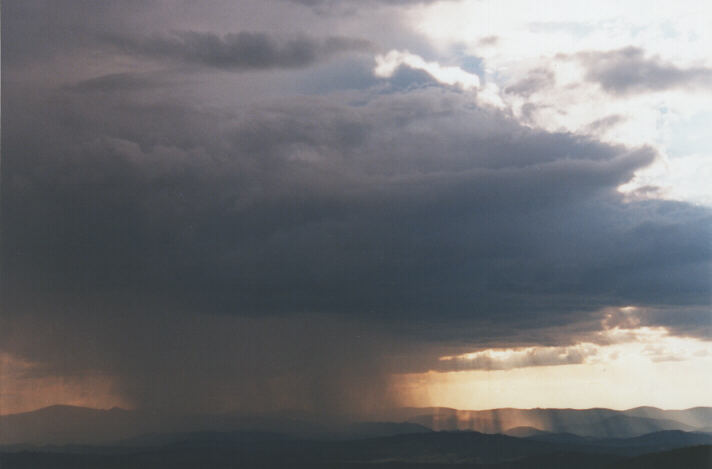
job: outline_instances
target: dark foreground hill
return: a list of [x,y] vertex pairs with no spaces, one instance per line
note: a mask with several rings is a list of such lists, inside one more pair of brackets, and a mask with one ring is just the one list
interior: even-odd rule
[[[1,469],[81,468],[85,469],[242,468],[372,468],[445,468],[506,469],[561,468],[592,469],[640,467],[672,467],[710,469],[705,458],[712,446],[694,447],[707,449],[663,453],[659,459],[646,457],[656,450],[654,446],[646,446],[639,441],[619,440],[596,440],[581,444],[564,444],[473,432],[433,432],[343,441],[318,441],[287,439],[271,434],[196,434],[156,447],[56,447],[39,450],[0,453]],[[658,444],[665,439],[665,435],[656,435],[650,439]],[[683,445],[690,441],[676,434],[677,444]],[[644,466],[651,461],[661,465],[657,466]],[[679,464],[673,465],[677,457]]]
[[659,453],[651,453],[621,461],[611,465],[611,469],[708,469],[712,468],[712,445],[705,445],[678,449]]

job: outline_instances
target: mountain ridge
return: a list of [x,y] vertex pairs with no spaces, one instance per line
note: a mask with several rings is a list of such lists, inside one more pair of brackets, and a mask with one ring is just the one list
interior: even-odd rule
[[305,438],[324,438],[360,436],[382,436],[399,432],[430,430],[439,431],[469,430],[490,434],[504,434],[513,428],[529,427],[545,432],[563,434],[567,433],[585,437],[632,437],[664,430],[701,431],[712,426],[712,407],[699,407],[683,410],[666,410],[649,407],[639,407],[622,411],[600,408],[578,410],[541,408],[529,409],[504,408],[476,411],[465,411],[448,408],[409,408],[393,409],[380,415],[378,419],[351,420],[345,417],[311,414],[307,412],[251,413],[234,412],[209,414],[175,415],[153,410],[135,410],[118,408],[104,409],[62,405],[53,405],[33,411],[0,416],[0,444],[96,444],[112,442],[151,433],[170,433],[212,431],[259,431],[299,435]]

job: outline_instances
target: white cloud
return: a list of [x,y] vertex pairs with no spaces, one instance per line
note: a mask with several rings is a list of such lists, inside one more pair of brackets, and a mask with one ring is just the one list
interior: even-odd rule
[[[684,201],[712,206],[712,189],[710,189],[710,181],[712,181],[712,156],[700,154],[673,158],[661,158],[649,167],[637,172],[633,180],[618,189],[632,199],[647,198],[651,196]],[[652,194],[647,188],[655,187]]]
[[[510,109],[517,117],[528,125],[552,131],[562,131],[593,135],[606,141],[630,145],[651,145],[661,154],[660,162],[649,169],[640,171],[633,182],[621,189],[628,193],[643,186],[659,186],[660,190],[647,192],[647,196],[712,205],[712,193],[704,186],[709,177],[710,156],[702,141],[685,144],[685,159],[671,159],[666,156],[681,145],[670,132],[676,122],[683,120],[691,127],[702,128],[700,115],[712,105],[712,94],[709,89],[689,87],[654,90],[636,95],[614,96],[586,78],[587,69],[573,57],[580,52],[600,52],[636,47],[644,51],[646,57],[679,68],[712,67],[712,59],[708,45],[712,43],[712,3],[695,1],[659,4],[653,9],[645,2],[606,1],[593,3],[571,2],[531,2],[522,0],[484,1],[441,2],[410,9],[408,23],[445,56],[451,58],[453,49],[482,59],[485,72],[484,82],[488,101]],[[553,84],[526,96],[501,91],[528,78],[532,72],[544,68],[553,75]],[[591,124],[609,122],[605,126]]]
[[406,51],[391,50],[386,54],[382,54],[375,57],[376,65],[374,69],[374,74],[379,77],[384,78],[391,77],[400,66],[404,65],[414,69],[422,70],[426,72],[439,82],[453,86],[460,86],[465,89],[477,89],[480,85],[480,81],[477,75],[469,73],[458,67],[452,66],[443,66],[436,62],[430,62],[426,61],[421,57]]

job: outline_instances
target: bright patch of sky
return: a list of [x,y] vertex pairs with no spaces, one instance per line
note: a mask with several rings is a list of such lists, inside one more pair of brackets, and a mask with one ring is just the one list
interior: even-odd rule
[[413,406],[440,406],[475,410],[510,406],[513,401],[520,407],[569,407],[582,408],[599,406],[606,401],[606,407],[624,409],[646,404],[668,409],[693,407],[707,402],[707,394],[712,384],[712,376],[708,371],[712,365],[712,342],[696,338],[670,334],[668,328],[644,326],[640,323],[644,310],[634,306],[609,309],[602,319],[601,330],[574,344],[559,346],[531,346],[508,348],[488,348],[457,355],[440,357],[440,369],[422,373],[401,374],[397,383],[402,394],[408,396]]
[[687,408],[706,402],[712,379],[708,371],[712,365],[712,344],[698,339],[672,336],[662,327],[632,329],[615,328],[604,332],[600,338],[610,340],[610,344],[581,343],[565,347],[527,347],[515,349],[487,349],[455,357],[443,357],[443,361],[458,361],[461,365],[461,371],[433,372],[402,375],[398,384],[403,394],[410,396],[411,404],[421,406],[441,406],[475,410],[510,406],[513,401],[520,407],[571,407],[582,408],[599,406],[605,401],[607,407],[623,409],[644,405],[650,405],[665,408]]
[[553,407],[589,408],[604,405],[609,408],[624,409],[647,405],[670,409],[681,409],[693,407],[708,402],[709,389],[712,385],[712,376],[709,372],[712,361],[709,356],[687,361],[652,361],[648,357],[631,354],[615,360],[584,364],[530,367],[505,370],[479,370],[455,372],[433,372],[403,375],[398,384],[400,392],[411,400],[406,404],[418,406],[438,406],[475,410],[511,407],[514,402],[518,408]]
[[[428,71],[437,80],[450,84],[456,83],[455,75],[466,76],[473,57],[477,58],[482,80],[478,96],[483,103],[506,108],[527,125],[553,131],[564,131],[595,136],[602,140],[634,146],[647,145],[656,148],[660,157],[651,167],[640,170],[634,180],[622,186],[621,191],[629,194],[643,187],[656,186],[659,190],[644,192],[648,195],[712,206],[712,193],[708,181],[712,179],[712,142],[708,129],[712,128],[712,83],[681,84],[617,93],[613,93],[589,77],[591,54],[611,52],[633,47],[642,51],[642,60],[682,70],[698,69],[705,70],[712,67],[712,3],[700,1],[676,2],[590,2],[474,1],[467,0],[438,2],[411,8],[406,21],[440,53],[447,68],[424,60],[416,67]],[[394,63],[395,51],[388,62],[380,55],[376,73],[383,73],[385,62]],[[418,57],[402,50],[398,57]]]

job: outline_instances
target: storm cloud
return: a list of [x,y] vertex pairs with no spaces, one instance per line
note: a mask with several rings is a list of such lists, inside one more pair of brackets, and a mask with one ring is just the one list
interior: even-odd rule
[[[657,201],[625,203],[615,189],[655,156],[652,150],[615,147],[568,134],[550,134],[523,128],[501,113],[464,104],[459,93],[428,88],[416,94],[387,96],[356,108],[311,97],[231,115],[135,100],[63,91],[47,101],[56,104],[43,120],[27,99],[8,99],[6,107],[15,118],[6,126],[4,204],[5,294],[12,312],[28,309],[27,295],[36,296],[35,314],[50,307],[68,320],[90,313],[83,300],[93,297],[114,314],[154,304],[156,309],[256,317],[314,314],[359,321],[408,341],[455,341],[465,346],[513,339],[513,331],[559,326],[610,305],[703,305],[710,290],[705,278],[710,255],[708,210],[678,203]],[[141,324],[129,320],[105,332],[129,331]],[[125,343],[101,341],[102,347],[121,351]],[[33,121],[31,128],[18,125],[23,117]],[[158,334],[170,343],[174,334]],[[258,364],[264,352],[251,354]],[[480,326],[490,324],[484,338]],[[148,330],[160,330],[158,320]]]
[[[510,113],[483,104],[471,93],[428,82],[428,86],[394,86],[398,73],[349,92],[301,94],[288,87],[334,54],[361,54],[371,42],[332,36],[278,40],[268,33],[174,32],[84,35],[80,49],[107,51],[107,60],[76,77],[67,71],[58,85],[41,79],[46,70],[25,56],[10,71],[29,80],[3,78],[2,191],[3,238],[1,350],[38,363],[33,373],[67,376],[98,373],[117,378],[118,391],[138,407],[271,409],[296,408],[359,412],[398,401],[388,390],[391,373],[437,369],[437,358],[483,347],[522,345],[566,346],[599,330],[606,309],[634,304],[646,309],[642,322],[709,339],[709,315],[712,213],[705,207],[664,200],[629,201],[616,189],[658,156],[653,147],[625,147],[566,132],[549,132],[521,125]],[[682,78],[649,78],[666,67],[649,65],[636,86],[621,74],[617,55],[592,64],[592,77],[618,93],[640,86],[670,86]],[[247,74],[220,74],[220,70],[258,70],[277,74],[283,95],[251,99],[259,88]],[[135,58],[198,66],[205,75],[187,78],[133,63]],[[550,82],[551,75],[543,71],[509,90],[524,97]],[[575,353],[523,360],[522,365],[578,362]],[[627,51],[625,63],[647,60],[637,51]],[[116,71],[116,52],[131,59]]]

